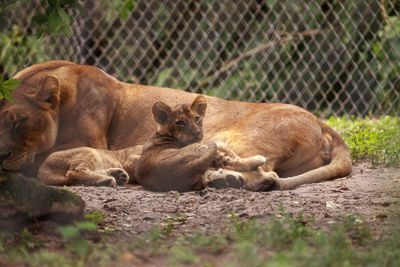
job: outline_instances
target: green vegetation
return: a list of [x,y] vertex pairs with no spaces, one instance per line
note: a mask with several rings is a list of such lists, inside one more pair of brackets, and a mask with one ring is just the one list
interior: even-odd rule
[[42,33],[46,33],[54,35],[63,34],[69,36],[72,34],[70,27],[73,17],[68,14],[69,9],[79,9],[79,0],[48,0],[46,1],[42,0],[44,6],[46,7],[44,12],[38,12],[31,20],[36,23],[37,31],[38,35],[41,35]]
[[23,32],[22,28],[18,26],[14,26],[11,31],[0,32],[0,66],[6,70],[5,77],[10,77],[18,71],[23,69],[28,64],[43,62],[52,58],[49,54],[49,50],[52,50],[54,46],[51,44],[46,44],[45,38],[38,37],[33,35],[28,35]]
[[327,124],[335,129],[343,137],[349,148],[354,162],[358,162],[362,160],[370,160],[374,166],[381,166],[398,165],[400,162],[400,120],[398,117],[384,116],[378,119],[368,117],[364,119],[354,117],[346,118],[347,117],[335,118],[331,117],[327,122]]
[[[158,235],[154,240],[154,230],[145,233],[139,238],[134,239],[131,243],[108,244],[104,239],[94,242],[82,233],[87,231],[96,233],[94,224],[86,222],[60,228],[67,250],[58,250],[46,248],[42,242],[37,241],[25,230],[19,235],[13,237],[4,234],[0,235],[0,264],[14,263],[19,264],[28,264],[32,266],[77,266],[87,266],[95,263],[101,266],[113,265],[122,263],[129,264],[130,259],[137,259],[136,255],[140,255],[147,260],[151,259],[174,266],[182,264],[199,264],[203,266],[355,266],[394,266],[400,259],[400,229],[393,229],[386,235],[376,239],[372,238],[362,219],[352,215],[343,216],[340,222],[332,225],[327,230],[317,230],[308,225],[313,221],[305,218],[300,214],[292,216],[282,211],[281,215],[272,219],[269,223],[263,223],[258,220],[251,219],[246,221],[240,221],[232,212],[233,223],[224,231],[220,233],[206,234],[199,231],[176,238],[176,233],[171,233],[167,236]],[[84,247],[72,240],[78,237],[87,243]]]
[[19,86],[21,82],[19,80],[15,79],[11,79],[4,81],[3,80],[3,79],[0,75],[0,100],[4,98],[8,100],[8,101],[12,103],[13,101],[12,95],[11,95],[10,91],[15,89]]
[[81,257],[88,255],[89,246],[87,241],[82,234],[85,231],[96,231],[97,227],[94,223],[86,221],[82,222],[77,222],[74,224],[61,227],[58,229],[63,239],[66,244],[66,249],[76,254]]
[[100,225],[104,220],[107,216],[107,215],[101,212],[97,211],[93,211],[92,213],[89,213],[85,215],[85,219],[91,222],[96,225]]
[[[314,112],[318,111],[325,116],[335,113],[374,114],[387,114],[398,115],[400,100],[398,93],[400,69],[400,1],[349,0],[309,1],[257,1],[250,5],[247,1],[232,1],[222,4],[213,4],[209,1],[180,0],[174,5],[156,4],[150,5],[145,1],[132,0],[98,1],[96,5],[89,5],[77,0],[57,0],[23,1],[3,0],[0,9],[1,20],[9,19],[1,29],[0,40],[0,72],[7,79],[26,66],[49,59],[65,59],[97,66],[122,80],[143,84],[157,85],[213,95],[228,99],[273,102],[282,101],[298,104]],[[91,33],[80,41],[79,34]],[[227,15],[214,17],[213,12]],[[66,39],[72,32],[77,34],[72,38]]]

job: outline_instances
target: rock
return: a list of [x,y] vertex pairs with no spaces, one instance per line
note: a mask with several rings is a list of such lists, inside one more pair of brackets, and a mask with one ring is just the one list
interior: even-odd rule
[[10,174],[0,173],[0,231],[18,231],[34,222],[37,226],[42,221],[51,221],[62,224],[70,223],[75,220],[82,220],[84,217],[84,204],[83,200],[72,192],[63,188],[51,187],[44,185],[36,179],[31,179],[15,173]]

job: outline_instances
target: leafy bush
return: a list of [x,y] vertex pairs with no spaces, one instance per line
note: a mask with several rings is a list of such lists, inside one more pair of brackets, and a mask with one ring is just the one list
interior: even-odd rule
[[47,33],[52,35],[56,35],[63,34],[69,37],[72,33],[70,27],[71,21],[74,19],[68,14],[67,10],[72,8],[77,10],[79,6],[79,0],[48,0],[46,1],[42,0],[42,4],[46,7],[44,12],[36,14],[31,20],[36,23],[38,35],[40,35],[43,33]]
[[17,26],[13,26],[12,31],[4,32],[0,32],[0,66],[6,70],[9,75],[14,75],[17,71],[22,69],[28,65],[45,61],[51,59],[51,55],[47,54],[51,46],[52,45],[46,44],[43,37],[37,37],[33,35],[27,35],[27,33],[23,32],[21,28]]
[[370,65],[373,72],[377,74],[378,82],[376,89],[377,98],[376,102],[372,108],[374,109],[381,106],[386,110],[400,110],[400,99],[398,96],[400,69],[400,18],[397,16],[391,16],[387,19],[386,24],[378,33],[379,41],[372,43],[372,49],[375,56],[371,58]]

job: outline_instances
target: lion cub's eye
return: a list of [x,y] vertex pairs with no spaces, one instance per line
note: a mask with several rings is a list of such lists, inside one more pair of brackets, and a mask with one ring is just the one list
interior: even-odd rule
[[186,124],[184,121],[180,120],[175,123],[179,126],[185,126]]
[[200,122],[200,117],[198,116],[195,117],[195,122],[198,123]]

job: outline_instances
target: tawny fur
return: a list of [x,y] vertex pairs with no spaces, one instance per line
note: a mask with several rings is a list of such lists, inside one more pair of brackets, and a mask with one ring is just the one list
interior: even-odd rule
[[134,172],[136,164],[141,154],[142,146],[135,146],[124,149],[113,151],[83,147],[60,151],[52,153],[43,163],[39,169],[38,174],[38,178],[47,185],[79,185],[108,186],[125,185],[130,180],[134,180]]
[[[7,103],[4,99],[0,103],[0,161],[2,170],[22,171],[35,176],[41,163],[52,152],[84,146],[114,150],[142,144],[157,129],[149,111],[155,101],[162,101],[172,106],[178,103],[189,103],[195,94],[173,89],[122,83],[95,67],[74,64],[66,61],[50,61],[29,67],[14,76],[22,81],[20,88],[12,91],[14,104]],[[269,160],[263,167],[263,171],[275,171],[280,178],[268,179],[255,176],[244,177],[247,188],[254,190],[283,189],[290,189],[300,184],[318,182],[345,176],[351,172],[352,163],[350,154],[342,138],[334,131],[313,115],[301,108],[292,105],[276,103],[252,103],[223,100],[215,97],[205,96],[208,103],[207,116],[204,121],[204,142],[225,142],[240,158],[260,154]]]
[[204,96],[198,96],[191,105],[183,104],[179,104],[173,109],[163,102],[157,102],[153,105],[152,112],[154,119],[157,123],[157,130],[147,141],[144,147],[136,168],[136,175],[138,183],[142,185],[147,189],[157,191],[167,191],[171,190],[184,191],[203,188],[204,184],[203,177],[207,169],[213,167],[217,168],[222,167],[229,168],[238,171],[245,171],[256,170],[258,166],[265,163],[265,158],[261,156],[256,156],[245,159],[239,157],[224,144],[217,145],[213,142],[203,146],[200,142],[203,137],[203,133],[202,126],[206,111],[207,103]]

